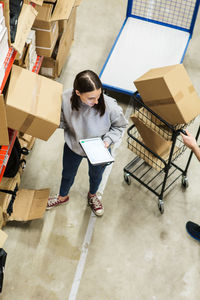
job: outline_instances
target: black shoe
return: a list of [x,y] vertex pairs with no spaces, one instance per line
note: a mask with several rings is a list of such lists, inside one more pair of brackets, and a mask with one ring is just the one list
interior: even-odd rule
[[195,239],[199,241],[200,241],[200,226],[197,224],[190,221],[189,220],[186,224],[186,229],[189,234]]

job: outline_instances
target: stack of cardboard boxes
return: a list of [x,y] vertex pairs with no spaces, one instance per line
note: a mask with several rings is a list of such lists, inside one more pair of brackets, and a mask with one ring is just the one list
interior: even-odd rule
[[80,3],[80,1],[74,0],[63,1],[59,0],[53,0],[49,1],[44,1],[42,6],[37,5],[36,7],[38,14],[36,18],[32,28],[36,31],[36,50],[38,55],[44,56],[40,74],[48,77],[55,78],[59,76],[61,72],[63,66],[68,56],[69,52],[74,36],[74,32],[76,16],[76,8]]
[[[160,117],[175,128],[180,124],[180,128],[191,122],[194,118],[200,114],[200,99],[182,63],[175,65],[152,69],[133,82],[134,83],[143,101],[146,105],[148,107]],[[171,145],[172,134],[163,135],[163,130],[159,130],[163,127],[167,130],[171,130],[161,121],[160,121],[153,115],[149,119],[145,117],[145,109],[141,108],[132,115],[132,119],[141,137],[141,141],[151,150],[165,160],[168,158]],[[156,159],[150,152],[151,160],[148,159],[147,150],[144,148],[142,155],[135,147],[129,147],[143,158],[147,163],[151,164],[151,161]]]
[[[62,84],[47,78],[15,65],[13,65],[11,72],[10,80],[5,98],[1,95],[1,101],[3,118],[0,120],[1,126],[0,137],[0,144],[3,144],[1,138],[5,137],[8,132],[8,127],[19,131],[22,145],[31,148],[33,141],[33,137],[36,137],[45,140],[49,138],[58,127],[60,122]],[[25,221],[36,218],[40,218],[44,214],[49,194],[49,189],[45,189],[37,191],[29,190],[19,190],[13,206],[13,212],[10,216],[7,212],[8,205],[12,199],[12,195],[0,192],[0,207],[2,208],[4,224],[8,221],[15,220],[23,220]],[[14,178],[5,178],[4,176],[0,184],[0,189],[13,190],[18,185],[19,187],[22,170],[20,170]]]
[[[33,144],[33,139],[36,137],[46,141],[58,127],[60,122],[62,84],[50,79],[32,72],[14,64],[11,69],[10,76],[5,88],[0,96],[0,145],[9,145],[9,140],[8,127],[18,131],[22,145],[30,149]],[[49,188],[41,190],[19,190],[13,204],[13,213],[9,216],[7,209],[12,200],[12,195],[6,193],[0,192],[0,229],[7,221],[18,220],[22,220],[26,221],[32,219],[41,218],[44,214],[49,194]],[[37,13],[36,9],[29,4],[24,3],[18,21],[18,26],[15,41],[12,45],[10,42],[9,29],[9,0],[4,1],[4,15],[8,28],[8,37],[9,45],[15,48],[19,54],[23,53],[25,42],[29,40],[34,41],[34,32],[30,31],[35,19]],[[9,178],[3,177],[0,183],[0,189],[13,190],[20,185],[22,171],[21,168],[14,178]],[[0,244],[1,242],[1,230],[0,232]],[[2,234],[2,239],[6,237]],[[30,52],[34,50],[29,48]],[[39,3],[39,0],[34,1]]]

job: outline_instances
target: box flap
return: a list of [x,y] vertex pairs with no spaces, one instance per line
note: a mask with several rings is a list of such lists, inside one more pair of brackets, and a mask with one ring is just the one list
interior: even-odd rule
[[68,19],[71,13],[73,6],[74,8],[75,0],[67,0],[69,1],[63,0],[57,0],[57,1],[53,14],[51,18],[51,21],[55,21],[59,20]]
[[59,76],[61,72],[63,66],[69,53],[72,41],[74,36],[74,32],[76,17],[76,8],[73,8],[69,20],[67,24],[66,31],[62,34],[60,42],[56,59],[58,62],[58,71],[57,69],[58,74],[57,75]]
[[38,5],[42,6],[43,4],[43,0],[32,0],[30,1]]
[[25,43],[30,31],[33,24],[36,16],[37,16],[37,12],[31,5],[23,4],[23,5],[18,21],[17,31],[16,34],[15,41],[12,45],[20,54],[24,51],[23,50]]
[[82,1],[83,0],[76,0],[74,6],[76,6],[76,7],[80,5]]
[[24,0],[24,3],[27,4],[31,4],[31,3],[42,6],[43,2],[43,0]]
[[4,244],[7,239],[8,236],[4,231],[0,230],[0,248],[3,248]]
[[12,215],[8,218],[9,221],[13,220],[20,221],[26,221],[35,219],[42,218],[45,212],[50,192],[50,189],[33,190],[29,190],[23,189],[18,191],[17,196],[14,202]]
[[37,24],[38,21],[49,22],[51,21],[51,17],[53,9],[53,5],[51,4],[44,3],[40,8],[40,6],[36,6],[38,7],[36,8],[38,12],[38,14],[35,20],[34,27],[38,27]]
[[9,138],[7,124],[6,112],[4,98],[2,94],[0,94],[0,145],[9,145]]

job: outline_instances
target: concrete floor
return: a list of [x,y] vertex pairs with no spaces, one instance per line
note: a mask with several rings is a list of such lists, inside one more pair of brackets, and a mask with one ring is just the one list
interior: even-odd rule
[[[128,186],[123,179],[123,168],[135,156],[127,147],[125,134],[121,144],[114,148],[116,160],[112,167],[108,168],[100,189],[103,194],[105,213],[102,218],[95,218],[87,206],[86,197],[88,189],[87,164],[84,160],[81,166],[74,185],[71,191],[69,204],[46,212],[44,218],[26,223],[9,222],[4,229],[8,235],[8,239],[4,247],[8,254],[5,275],[3,292],[1,296],[2,300],[62,300],[66,299],[89,300],[181,300],[198,300],[200,292],[200,245],[186,234],[185,223],[190,219],[200,224],[199,177],[200,170],[198,160],[193,156],[188,176],[190,184],[188,189],[184,191],[181,187],[180,182],[176,182],[165,197],[165,212],[162,216],[157,208],[157,198],[134,180]],[[84,69],[92,69],[99,73],[125,17],[126,7],[126,1],[120,0],[84,0],[78,10],[75,38],[70,54],[59,81],[63,83],[65,88],[71,88],[75,74]],[[63,131],[58,129],[48,142],[37,140],[28,158],[27,166],[23,175],[21,187],[38,189],[47,187],[51,187],[51,195],[58,192],[61,175],[61,162],[63,143]],[[188,71],[195,87],[200,95],[200,63],[199,59],[200,47],[199,35],[200,21],[198,17],[193,37],[184,60],[184,64]],[[118,100],[125,112],[129,115],[128,99]],[[191,132],[195,132],[199,123],[199,119],[192,125]]]

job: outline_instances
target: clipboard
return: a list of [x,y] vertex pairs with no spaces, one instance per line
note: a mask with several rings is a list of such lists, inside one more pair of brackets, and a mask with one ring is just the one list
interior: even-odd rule
[[106,148],[102,139],[98,137],[96,138],[84,139],[79,141],[79,142],[87,157],[92,165],[109,164],[110,164],[115,161],[114,160],[114,159],[107,148]]

